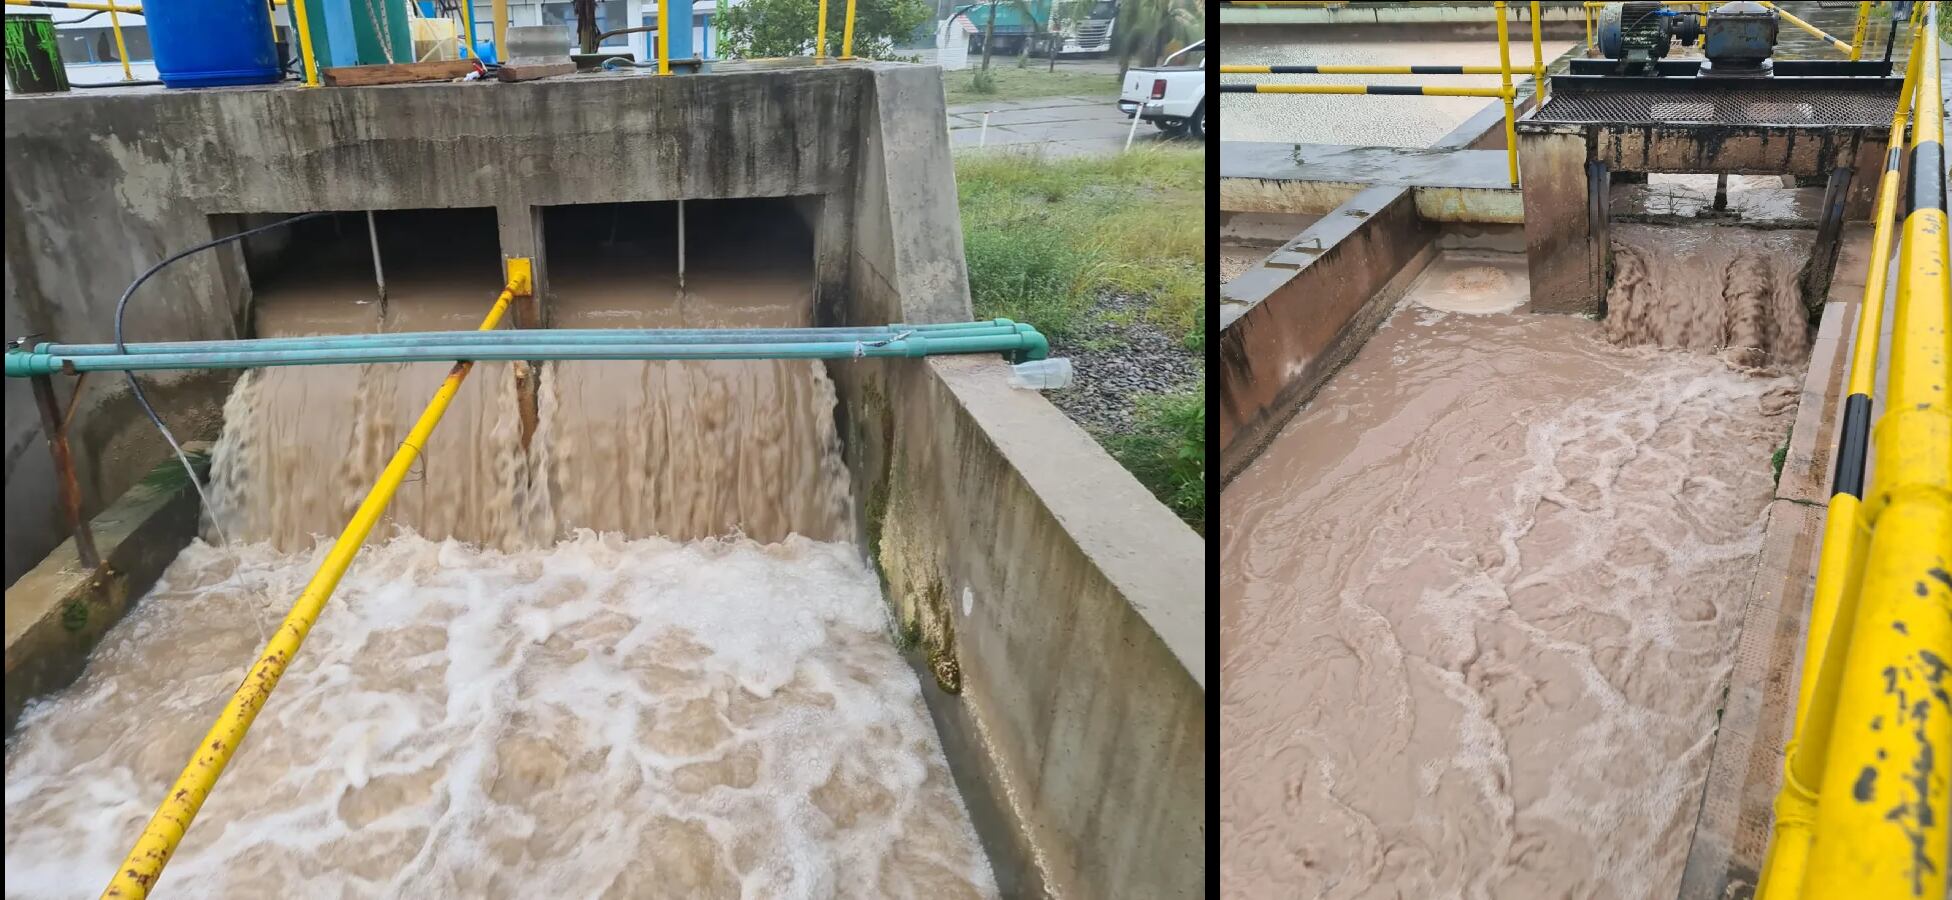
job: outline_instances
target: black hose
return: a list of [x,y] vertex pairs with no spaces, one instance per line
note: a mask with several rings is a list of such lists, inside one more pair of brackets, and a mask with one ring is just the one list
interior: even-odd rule
[[165,83],[160,80],[133,80],[103,83],[70,83],[70,87],[77,88],[106,88],[140,86],[160,86]]
[[[125,311],[131,296],[145,281],[170,264],[198,252],[305,220],[335,214],[331,212],[312,212],[291,217],[205,242],[167,257],[139,275],[122,294],[118,301],[114,323],[115,342],[118,353],[127,355],[123,324]],[[226,542],[195,471],[178,442],[148,401],[132,371],[124,371],[134,398],[171,447],[199,495],[203,509]]]

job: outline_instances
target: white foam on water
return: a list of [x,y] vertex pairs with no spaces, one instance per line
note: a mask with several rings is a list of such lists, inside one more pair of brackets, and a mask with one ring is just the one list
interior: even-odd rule
[[[997,889],[948,771],[914,674],[891,645],[877,582],[851,546],[792,537],[772,545],[741,538],[680,543],[583,532],[550,549],[502,552],[404,534],[364,551],[326,609],[162,878],[168,896],[421,897],[990,897]],[[146,600],[109,632],[75,685],[25,711],[6,762],[7,897],[74,897],[100,891],[258,650],[258,619],[276,619],[325,551],[288,556],[263,543],[216,548],[198,542],[183,552]]]

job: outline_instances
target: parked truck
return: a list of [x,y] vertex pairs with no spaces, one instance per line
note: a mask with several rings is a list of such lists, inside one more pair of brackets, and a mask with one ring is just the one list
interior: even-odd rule
[[1170,55],[1158,66],[1127,69],[1118,103],[1120,111],[1151,123],[1167,134],[1205,140],[1208,110],[1205,105],[1206,79],[1203,39]]

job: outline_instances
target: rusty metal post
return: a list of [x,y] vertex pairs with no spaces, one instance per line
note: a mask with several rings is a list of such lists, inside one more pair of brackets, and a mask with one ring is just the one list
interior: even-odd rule
[[1807,306],[1819,309],[1827,296],[1829,285],[1839,255],[1846,197],[1854,173],[1850,166],[1839,166],[1830,173],[1824,197],[1816,238],[1811,251],[1811,262],[1805,274],[1804,299]]
[[40,375],[30,379],[45,434],[49,444],[57,479],[58,496],[72,530],[78,556],[83,566],[91,570],[98,568],[101,562],[88,521],[82,515],[80,496],[62,414],[56,399],[50,376]]

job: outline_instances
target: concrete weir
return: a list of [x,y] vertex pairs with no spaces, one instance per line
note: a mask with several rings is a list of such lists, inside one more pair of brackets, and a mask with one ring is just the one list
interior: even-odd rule
[[[138,273],[169,253],[277,216],[310,211],[490,209],[499,255],[535,259],[537,296],[511,310],[514,327],[549,327],[552,301],[545,209],[573,204],[785,198],[813,236],[813,325],[966,320],[972,316],[938,69],[865,62],[849,64],[726,64],[697,76],[581,75],[510,84],[455,83],[319,89],[109,90],[6,100],[5,314],[7,332],[70,342],[111,340],[115,300]],[[1206,757],[1203,549],[1199,539],[1040,394],[1009,388],[1001,359],[966,357],[833,363],[843,457],[852,479],[857,542],[877,566],[951,766],[1003,896],[1192,897],[1204,891]],[[6,384],[7,729],[26,701],[71,681],[95,641],[194,534],[193,495],[146,475],[169,455],[116,376],[82,382],[72,435],[85,514],[96,517],[108,577],[82,577],[55,502],[50,467],[26,383]],[[150,340],[224,339],[252,333],[251,249],[232,246],[188,258],[145,286],[128,311],[128,334]],[[184,439],[214,438],[229,380],[159,377],[149,397]]]

